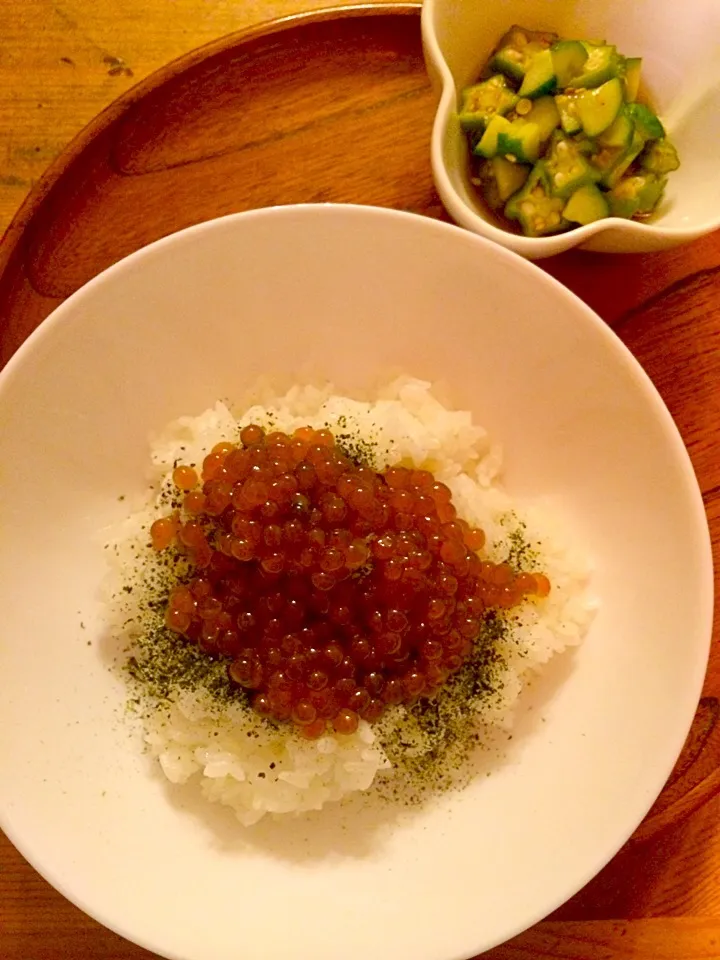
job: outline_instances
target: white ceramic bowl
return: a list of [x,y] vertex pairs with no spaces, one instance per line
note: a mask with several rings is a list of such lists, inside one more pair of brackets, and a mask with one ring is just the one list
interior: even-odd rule
[[[351,206],[306,206],[262,210],[202,224],[153,244],[103,273],[65,302],[25,344],[0,377],[0,608],[2,615],[0,726],[1,824],[24,855],[62,893],[104,924],[161,955],[184,960],[309,957],[315,960],[446,960],[474,955],[530,925],[580,888],[615,853],[643,817],[669,774],[693,717],[708,656],[712,594],[709,537],[698,487],[677,430],[648,378],[612,332],[578,299],[534,266],[465,230],[409,214]],[[102,625],[98,594],[105,563],[97,531],[125,515],[128,500],[143,493],[148,434],[182,413],[199,413],[218,398],[236,396],[263,373],[288,381],[321,376],[350,393],[397,369],[446,384],[455,403],[468,408],[506,446],[508,490],[521,498],[549,500],[594,561],[599,613],[582,648],[553,662],[521,714],[511,753],[461,793],[404,816],[370,805],[351,816],[341,807],[295,821],[241,828],[229,810],[195,804],[192,792],[165,787],[130,737],[122,716],[125,693],[98,651]]]
[[[432,134],[431,159],[436,186],[445,206],[456,222],[531,259],[542,258],[575,247],[604,252],[643,252],[663,249],[695,239],[720,227],[720,180],[717,151],[720,140],[720,4],[715,0],[687,0],[680,6],[672,0],[526,0],[425,0],[422,13],[422,33],[427,65],[440,100]],[[568,37],[604,37],[627,56],[643,56],[643,84],[679,151],[682,168],[670,175],[662,204],[650,223],[610,218],[554,236],[531,238],[513,234],[492,222],[470,181],[468,147],[456,117],[459,92],[475,79],[501,36],[514,22],[533,29],[548,29]]]

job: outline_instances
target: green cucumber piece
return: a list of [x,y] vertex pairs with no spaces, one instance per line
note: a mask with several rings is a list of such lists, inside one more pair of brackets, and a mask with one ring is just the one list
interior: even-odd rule
[[530,110],[524,115],[523,119],[528,122],[537,124],[540,131],[540,139],[541,143],[545,142],[558,127],[560,124],[560,115],[555,102],[555,98],[551,96],[543,96],[533,101]]
[[495,71],[498,71],[512,81],[521,82],[524,76],[525,68],[523,57],[518,50],[504,48],[495,54],[490,62],[490,68]]
[[645,140],[636,132],[627,110],[623,108],[612,125],[597,138],[591,159],[594,167],[598,170],[601,186],[612,187],[625,173],[642,149]]
[[572,80],[582,73],[588,57],[588,52],[581,42],[574,40],[560,40],[551,47],[552,60],[558,88],[562,89],[572,85]]
[[609,216],[609,205],[603,193],[593,184],[587,184],[574,191],[563,210],[563,218],[582,225],[584,225]]
[[495,116],[488,124],[486,129],[482,137],[474,148],[473,154],[489,158],[495,156],[497,152],[497,143],[499,132],[508,130],[511,125],[511,121],[501,116]]
[[639,164],[645,170],[658,174],[666,174],[676,170],[681,166],[677,151],[671,142],[666,137],[647,144],[640,157]]
[[571,135],[577,133],[583,128],[577,113],[577,100],[582,94],[575,94],[566,94],[556,95],[554,99],[560,116],[560,122],[563,129],[566,134]]
[[625,149],[631,144],[634,130],[634,124],[626,109],[623,108],[610,126],[598,136],[598,144],[604,147],[612,147]]
[[646,216],[652,213],[662,196],[667,179],[650,172],[645,172],[621,179],[606,195],[611,215],[628,219],[638,216]]
[[553,137],[549,148],[544,160],[547,183],[550,195],[566,199],[582,186],[595,182],[598,174],[583,154],[583,144],[575,141],[558,132]]
[[496,184],[497,194],[501,202],[504,203],[525,184],[530,172],[530,167],[520,163],[512,162],[501,156],[496,156],[489,161],[494,179]]
[[490,121],[485,132],[473,152],[488,159],[497,155],[506,156],[514,156],[520,162],[533,162],[538,158],[540,149],[540,134],[539,125],[532,123],[528,123],[521,119],[511,121],[504,117],[496,116]]
[[554,92],[556,85],[552,54],[548,48],[535,54],[529,64],[519,91],[520,97],[532,99]]
[[479,187],[486,202],[492,209],[501,211],[508,199],[522,187],[526,181],[531,170],[531,166],[509,161],[503,157],[497,156],[489,160],[482,160],[478,166],[477,175],[472,181]]
[[519,162],[532,163],[538,159],[540,152],[540,130],[538,124],[517,120],[511,123],[509,128],[498,131],[496,153],[501,156],[506,157],[514,156]]
[[568,222],[562,218],[562,210],[565,204],[562,199],[550,196],[547,187],[547,178],[544,163],[540,160],[533,168],[524,186],[509,199],[505,207],[505,216],[509,219],[518,221],[525,235],[535,237],[555,233],[567,228]]
[[526,64],[524,56],[520,51],[510,47],[506,47],[495,53],[489,64],[490,69],[501,73],[507,77],[511,82],[520,83],[524,76],[526,68]]
[[596,88],[587,90],[578,98],[576,106],[578,116],[585,134],[590,137],[596,137],[609,127],[616,119],[623,105],[623,89],[620,80],[615,77]]
[[573,79],[572,88],[597,88],[613,78],[617,78],[622,67],[622,63],[615,46],[602,44],[598,45],[585,43],[588,54],[582,73]]
[[625,149],[612,167],[601,179],[601,184],[606,187],[611,188],[624,176],[632,164],[641,152],[644,146],[644,140],[637,131],[634,131],[630,145]]
[[641,76],[642,58],[625,58],[623,66],[622,77],[625,90],[625,100],[629,103],[634,102],[637,98],[639,90]]
[[638,103],[630,103],[627,108],[628,112],[634,123],[637,130],[645,140],[655,140],[665,137],[665,131],[661,122],[654,112],[645,105]]
[[645,142],[641,136],[633,129],[630,143],[623,147],[605,146],[597,142],[597,148],[591,158],[594,167],[600,172],[600,184],[605,187],[613,187],[625,173],[643,149]]
[[505,77],[501,74],[496,74],[485,81],[467,88],[462,93],[462,100],[459,115],[459,122],[464,132],[483,131],[494,115],[504,116],[517,104],[519,98],[512,89],[508,87]]
[[522,81],[535,54],[550,47],[558,39],[556,34],[528,30],[515,24],[502,38],[490,62],[490,68],[504,74],[512,80]]

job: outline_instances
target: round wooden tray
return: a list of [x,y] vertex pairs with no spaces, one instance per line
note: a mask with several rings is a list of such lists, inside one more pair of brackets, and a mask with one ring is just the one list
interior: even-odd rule
[[417,5],[367,5],[287,18],[227,38],[196,51],[147,79],[103,112],[70,146],[38,185],[11,226],[0,249],[0,364],[56,305],[103,268],[157,238],[200,221],[251,208],[307,201],[340,201],[398,207],[441,217],[445,215],[433,187],[427,156],[434,105],[422,58]]
[[[102,269],[149,242],[194,223],[240,210],[305,201],[341,201],[388,206],[447,219],[433,186],[429,160],[429,140],[435,105],[422,58],[418,4],[343,7],[273,22],[211,44],[161,70],[109,107],[75,140],[34,189],[0,244],[0,366],[58,304]],[[696,925],[717,897],[713,868],[720,864],[720,727],[717,723],[720,691],[720,657],[714,653],[692,733],[669,784],[636,835],[607,868],[551,920],[487,956],[502,957],[712,956],[704,952],[607,952],[608,946],[647,918],[670,918]],[[720,237],[715,233],[692,245],[659,254],[616,257],[572,252],[540,264],[588,302],[612,325],[655,380],[688,445],[706,499],[716,556],[720,547]],[[149,957],[85,917],[40,879],[5,840],[0,838],[0,925],[5,958]],[[700,943],[690,926],[687,940],[678,940],[680,927],[656,929],[647,944]],[[568,954],[556,942],[567,935],[585,945]]]

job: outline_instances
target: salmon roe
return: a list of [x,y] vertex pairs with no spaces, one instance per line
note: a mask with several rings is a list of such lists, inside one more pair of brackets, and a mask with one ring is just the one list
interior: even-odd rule
[[158,551],[173,546],[187,556],[193,567],[193,578],[171,590],[165,612],[165,624],[212,655],[230,658],[228,673],[231,681],[248,690],[256,713],[273,720],[292,722],[306,737],[317,738],[329,728],[345,735],[356,731],[360,717],[374,723],[389,706],[432,696],[467,660],[480,633],[482,618],[490,608],[512,608],[528,595],[547,596],[551,582],[542,574],[516,573],[511,566],[479,559],[485,533],[457,517],[449,488],[427,471],[394,466],[381,474],[352,462],[337,445],[331,432],[304,427],[290,435],[249,425],[240,432],[241,444],[216,444],[199,471],[179,465],[172,473],[176,488],[184,494],[182,514],[158,519],[151,528],[151,545]]

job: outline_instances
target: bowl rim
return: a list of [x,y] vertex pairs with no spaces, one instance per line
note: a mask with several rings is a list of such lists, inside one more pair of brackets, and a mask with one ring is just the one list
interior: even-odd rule
[[[574,293],[538,266],[505,247],[455,225],[412,212],[369,205],[325,202],[279,205],[230,214],[198,223],[155,240],[111,265],[82,286],[60,305],[33,331],[0,372],[0,407],[19,367],[32,358],[32,353],[53,330],[70,319],[77,303],[91,290],[157,252],[218,228],[222,224],[291,217],[372,217],[385,220],[414,221],[423,228],[476,246],[480,254],[498,257],[518,269],[534,273],[535,279],[553,290],[582,314],[590,325],[619,352],[618,358],[632,373],[637,385],[661,422],[666,440],[680,467],[690,500],[697,547],[703,573],[698,589],[701,599],[704,643],[700,645],[693,684],[688,684],[687,697],[693,708],[688,708],[686,722],[679,725],[672,743],[667,743],[665,764],[660,764],[640,816],[627,824],[626,830],[618,832],[616,841],[589,865],[580,882],[514,925],[498,941],[478,945],[483,952],[507,941],[537,923],[564,903],[601,871],[633,834],[660,794],[680,754],[695,716],[705,677],[712,639],[714,584],[711,538],[702,496],[690,457],[679,430],[657,388],[638,360],[602,318]],[[104,911],[88,906],[84,898],[69,892],[67,878],[42,865],[42,856],[26,838],[18,838],[0,798],[0,828],[30,865],[70,902],[111,931],[146,949],[159,952],[159,945],[136,937],[119,922],[109,919]],[[184,954],[164,950],[160,955],[172,960],[187,960]],[[464,960],[464,955],[446,960]]]
[[444,205],[458,223],[527,257],[543,257],[560,253],[578,246],[610,230],[622,233],[629,237],[651,236],[657,239],[670,240],[678,244],[696,239],[719,228],[720,217],[685,227],[664,227],[655,223],[647,223],[615,217],[608,217],[590,224],[579,226],[567,232],[547,237],[528,237],[512,233],[495,225],[472,209],[462,198],[454,186],[444,156],[443,145],[449,121],[456,108],[458,93],[454,77],[446,60],[435,30],[436,0],[424,0],[421,15],[421,34],[427,57],[442,79],[442,90],[432,126],[431,143],[431,164],[437,187]]

